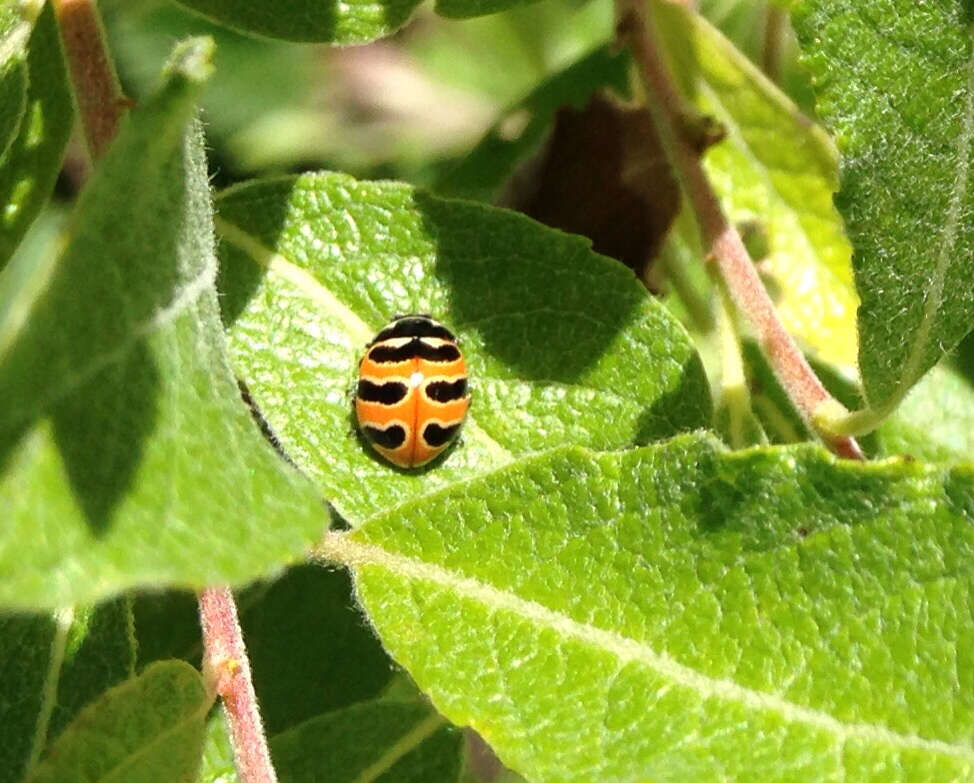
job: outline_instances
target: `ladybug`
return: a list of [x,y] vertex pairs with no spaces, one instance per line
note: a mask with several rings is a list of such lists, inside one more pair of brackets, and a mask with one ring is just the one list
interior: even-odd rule
[[355,408],[360,429],[373,448],[389,461],[402,468],[415,468],[426,464],[444,451],[456,436],[466,416],[471,399],[467,391],[466,363],[453,334],[428,314],[410,314],[396,317],[374,337],[360,363]]

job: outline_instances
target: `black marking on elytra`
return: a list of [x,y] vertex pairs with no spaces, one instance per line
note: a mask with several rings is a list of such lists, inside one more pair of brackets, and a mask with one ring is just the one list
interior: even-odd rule
[[375,344],[387,339],[401,337],[434,337],[452,341],[456,341],[454,335],[445,327],[434,320],[428,315],[409,315],[399,316],[377,334],[372,344]]
[[362,428],[365,435],[372,443],[387,449],[396,449],[404,444],[406,437],[406,432],[403,426],[399,425],[392,425],[384,429],[365,424]]
[[430,400],[441,403],[445,403],[460,399],[466,394],[467,386],[467,381],[465,377],[454,381],[434,381],[429,383],[426,387],[426,393]]
[[453,343],[445,343],[435,346],[428,344],[418,337],[414,337],[408,342],[400,346],[390,346],[379,344],[371,348],[368,354],[368,358],[377,363],[398,363],[416,358],[420,358],[431,362],[446,363],[458,360],[461,355],[459,350]]
[[443,427],[435,422],[429,422],[424,427],[422,433],[423,439],[429,447],[436,448],[445,445],[453,438],[460,426],[459,423]]
[[399,403],[406,397],[408,390],[406,384],[398,381],[389,381],[382,383],[376,383],[363,379],[358,382],[357,397],[366,402],[373,402],[385,405],[393,405]]

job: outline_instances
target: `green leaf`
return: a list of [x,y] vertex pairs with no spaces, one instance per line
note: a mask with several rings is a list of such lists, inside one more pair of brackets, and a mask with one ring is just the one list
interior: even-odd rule
[[806,0],[798,6],[795,21],[817,92],[819,113],[835,133],[842,156],[841,189],[835,200],[846,221],[855,250],[853,264],[862,305],[859,311],[859,366],[869,406],[883,415],[893,409],[917,380],[974,327],[974,178],[968,175],[974,147],[974,63],[970,5],[962,0],[844,2],[837,0]]
[[355,609],[348,575],[343,572],[326,570],[314,565],[302,565],[291,569],[277,581],[248,588],[239,598],[240,617],[265,728],[269,735],[275,735],[313,717],[377,695],[389,682],[393,674],[392,665],[374,635],[361,621],[361,616]]
[[[233,362],[286,452],[317,481],[342,516],[354,524],[381,509],[473,477],[537,451],[571,441],[599,449],[618,448],[709,425],[709,389],[698,356],[685,332],[622,265],[591,252],[583,239],[546,228],[520,215],[477,204],[439,199],[399,184],[358,182],[343,175],[322,174],[253,182],[228,190],[218,199],[223,305],[230,328]],[[381,461],[355,434],[351,397],[364,346],[395,313],[430,312],[457,332],[467,359],[474,402],[459,446],[424,471],[402,472]]]
[[420,0],[381,0],[371,3],[320,2],[316,0],[292,0],[285,5],[269,0],[178,0],[181,4],[219,23],[240,31],[285,40],[307,42],[324,42],[340,44],[364,43],[388,36],[404,25]]
[[0,723],[4,728],[4,741],[0,747],[0,782],[23,781],[26,772],[35,765],[48,743],[60,734],[80,710],[110,687],[132,676],[134,672],[134,640],[130,634],[131,613],[128,601],[124,598],[92,608],[62,609],[53,615],[29,614],[8,614],[0,617],[0,667],[5,674],[0,687]]
[[752,222],[764,227],[770,251],[761,268],[773,279],[778,295],[776,309],[785,326],[820,357],[838,365],[853,367],[856,354],[855,310],[858,301],[852,284],[851,251],[841,220],[832,202],[836,173],[835,151],[826,135],[727,40],[699,15],[691,14],[678,4],[654,0],[654,15],[675,72],[685,92],[700,111],[716,118],[728,130],[726,139],[708,150],[703,163],[729,217],[736,223]]
[[375,701],[355,705],[311,719],[273,738],[270,743],[274,764],[282,783],[314,783],[320,779],[322,769],[329,769],[329,780],[335,783],[367,781],[384,781],[400,783],[446,783],[458,780],[462,755],[463,735],[425,704]]
[[317,490],[281,460],[261,436],[242,403],[227,362],[213,284],[216,273],[207,176],[199,130],[192,122],[195,98],[207,71],[208,43],[194,40],[179,47],[160,92],[133,112],[80,199],[63,253],[26,270],[9,266],[0,278],[0,506],[6,511],[0,537],[0,604],[45,607],[87,603],[134,585],[177,584],[190,587],[251,579],[302,553],[328,524]]
[[435,0],[435,11],[439,14],[449,18],[460,19],[488,15],[536,2],[538,0]]
[[41,8],[39,0],[25,0],[21,2],[7,2],[0,7],[0,161],[2,161],[21,123],[26,106],[27,74],[24,64],[28,48],[27,42],[37,15]]
[[704,436],[682,436],[665,443],[624,452],[596,454],[575,447],[557,450],[380,516],[353,533],[329,533],[321,555],[353,566],[358,596],[386,646],[449,720],[478,730],[509,766],[534,781],[710,780],[966,780],[973,774],[974,618],[969,610],[974,584],[974,469],[969,465],[950,471],[915,463],[861,464],[836,460],[816,446],[724,451]]
[[213,701],[213,694],[208,694],[197,671],[183,661],[154,663],[139,676],[113,688],[84,710],[53,745],[46,759],[28,779],[26,783],[93,783],[97,781],[137,780],[141,783],[171,783],[178,780],[194,780],[200,763],[206,713]]
[[26,61],[18,68],[26,76],[22,117],[5,153],[0,159],[0,270],[5,265],[27,229],[49,198],[59,171],[63,154],[73,125],[74,109],[57,29],[51,5],[47,4],[37,21],[27,42]]
[[622,95],[627,95],[630,58],[626,52],[613,52],[610,46],[603,46],[544,81],[527,96],[507,110],[467,156],[442,176],[435,186],[437,194],[494,202],[517,167],[539,150],[559,108],[570,105],[581,108],[596,90],[609,86]]
[[883,422],[877,432],[884,453],[890,455],[902,455],[922,460],[953,462],[969,460],[974,452],[974,386],[957,371],[947,366],[939,366],[933,368],[910,392],[894,413]]

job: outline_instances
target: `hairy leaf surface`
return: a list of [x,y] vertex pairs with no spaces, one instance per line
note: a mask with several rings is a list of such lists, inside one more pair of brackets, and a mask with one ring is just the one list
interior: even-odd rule
[[196,40],[179,48],[159,93],[133,112],[79,201],[63,252],[55,259],[24,259],[26,269],[7,268],[0,278],[0,502],[5,521],[0,533],[0,603],[24,607],[49,607],[91,602],[132,585],[172,583],[195,587],[216,582],[250,579],[301,553],[328,524],[316,490],[279,458],[265,442],[241,401],[226,359],[213,282],[216,272],[207,177],[199,129],[192,122],[195,98],[207,71],[208,44]]
[[[253,182],[227,190],[218,200],[223,306],[230,330],[234,364],[287,454],[318,481],[342,515],[355,525],[379,510],[481,474],[535,452],[569,442],[604,450],[645,442],[710,424],[709,391],[700,361],[685,331],[620,264],[591,252],[583,239],[548,229],[520,215],[477,204],[440,199],[398,184],[358,182],[344,175],[324,174]],[[358,365],[366,344],[394,314],[411,312],[430,313],[457,333],[468,362],[473,402],[459,445],[425,470],[403,472],[382,461],[356,434],[352,405]]]
[[819,113],[836,135],[841,155],[841,189],[835,200],[846,221],[855,250],[853,265],[862,306],[859,311],[859,366],[869,406],[884,413],[895,406],[918,379],[974,327],[974,178],[969,174],[974,147],[974,58],[971,5],[963,0],[934,0],[920,4],[911,0],[803,0],[795,21],[817,92]]
[[352,534],[330,533],[322,554],[354,566],[359,597],[388,649],[451,721],[480,731],[510,767],[538,781],[730,780],[961,780],[974,775],[974,619],[970,610],[974,571],[974,468],[946,470],[901,462],[868,465],[836,461],[817,447],[764,448],[728,453],[701,436],[681,436],[663,444],[601,455],[574,448],[557,450],[376,518]]

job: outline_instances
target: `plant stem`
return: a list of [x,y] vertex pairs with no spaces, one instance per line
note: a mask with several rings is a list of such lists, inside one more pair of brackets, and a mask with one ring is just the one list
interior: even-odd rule
[[95,0],[52,0],[80,114],[81,124],[91,158],[96,160],[101,157],[116,134],[123,114],[130,103],[122,92],[113,64],[105,44],[105,34]]
[[647,102],[668,158],[682,184],[701,235],[702,244],[725,282],[735,304],[748,320],[777,377],[802,417],[834,453],[846,458],[864,459],[856,440],[848,436],[834,435],[815,429],[815,412],[823,405],[833,408],[838,405],[816,376],[795,342],[782,325],[740,236],[724,215],[717,198],[703,170],[698,154],[680,131],[688,114],[662,59],[651,17],[653,3],[642,0],[616,0],[619,37],[628,42],[648,96]]
[[204,676],[209,686],[221,696],[230,731],[237,772],[242,783],[276,783],[277,779],[271,760],[252,682],[251,674],[232,592],[226,586],[205,589],[198,598],[204,642]]

